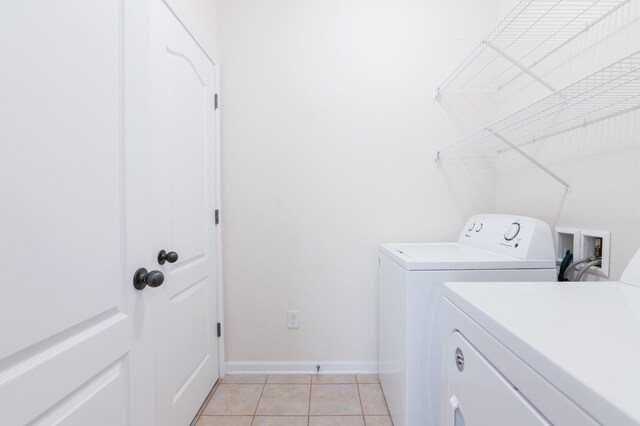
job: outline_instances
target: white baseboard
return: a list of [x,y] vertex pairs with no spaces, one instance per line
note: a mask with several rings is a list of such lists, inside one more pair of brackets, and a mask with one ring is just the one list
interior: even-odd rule
[[283,362],[263,361],[230,361],[226,363],[226,372],[234,374],[254,373],[267,374],[315,374],[317,370],[315,366],[320,365],[320,374],[350,373],[373,374],[377,373],[377,362]]

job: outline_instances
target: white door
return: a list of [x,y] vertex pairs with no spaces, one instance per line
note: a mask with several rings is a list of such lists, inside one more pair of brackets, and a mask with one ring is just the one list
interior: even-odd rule
[[141,52],[148,40],[146,3],[139,1],[24,0],[3,3],[0,18],[0,58],[0,147],[0,226],[0,424],[147,425],[155,423],[152,310],[148,293],[134,290],[131,279],[139,266],[152,266],[154,252],[147,201],[152,166],[146,160],[150,152],[146,124],[148,67]]
[[218,377],[216,281],[216,228],[214,216],[216,195],[215,144],[215,66],[194,39],[163,1],[155,0],[152,39],[152,74],[154,150],[156,165],[154,176],[157,220],[157,251],[163,250],[177,254],[177,261],[164,263],[160,268],[168,279],[159,292],[159,315],[157,319],[157,358],[160,423],[170,425],[188,425]]

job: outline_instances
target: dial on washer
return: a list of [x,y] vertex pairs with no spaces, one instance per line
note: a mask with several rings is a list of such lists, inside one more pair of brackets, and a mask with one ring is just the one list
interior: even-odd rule
[[517,222],[513,222],[507,230],[504,235],[505,240],[510,241],[511,241],[516,238],[520,231],[521,225]]

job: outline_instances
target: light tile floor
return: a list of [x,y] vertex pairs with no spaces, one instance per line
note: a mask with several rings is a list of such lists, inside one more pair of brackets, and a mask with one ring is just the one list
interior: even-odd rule
[[226,375],[213,389],[194,420],[191,426],[393,426],[377,375],[251,375]]

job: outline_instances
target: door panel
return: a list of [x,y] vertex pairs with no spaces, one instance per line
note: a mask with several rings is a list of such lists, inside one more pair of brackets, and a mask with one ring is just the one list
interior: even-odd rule
[[177,52],[167,47],[165,59],[167,68],[167,123],[170,127],[169,140],[171,156],[170,191],[172,215],[170,225],[172,246],[174,250],[179,250],[180,256],[178,265],[188,263],[205,256],[207,231],[205,215],[206,199],[205,187],[206,179],[206,143],[214,141],[207,140],[206,103],[210,89],[202,79],[194,65],[186,54]]
[[[146,170],[144,164],[125,176],[125,170],[148,154],[148,147],[138,146],[136,152],[128,132],[130,120],[124,118],[142,104],[126,86],[136,86],[128,59],[132,45],[145,45],[145,11],[140,9],[140,2],[117,0],[92,1],[64,0],[56,1],[28,0],[4,3],[0,19],[0,55],[4,61],[0,71],[0,137],[3,147],[0,157],[0,192],[3,202],[0,212],[0,264],[3,272],[0,291],[0,425],[41,424],[131,424],[146,417],[139,411],[154,409],[132,397],[140,392],[153,394],[152,381],[132,380],[138,377],[138,360],[150,358],[143,341],[146,313],[137,309],[145,304],[129,283],[134,266],[125,260],[125,247],[136,264],[142,260],[139,253],[155,249],[145,246],[145,227],[130,235],[124,231],[137,224],[124,208],[139,209]],[[144,59],[136,59],[136,72],[145,72]],[[146,91],[144,84],[136,90]]]
[[202,280],[172,298],[171,302],[175,327],[174,331],[175,339],[175,347],[174,368],[175,376],[174,390],[177,395],[181,388],[187,384],[192,374],[200,368],[202,363],[207,361],[211,340],[208,317],[207,288],[207,280]]
[[[126,384],[123,360],[118,360],[116,363],[94,377],[68,397],[65,402],[56,406],[41,416],[32,423],[36,425],[50,425],[54,424],[75,425],[81,426],[96,423],[98,418],[101,424],[108,425],[125,425],[128,420],[126,392]],[[118,404],[112,403],[119,400]]]
[[175,264],[166,263],[161,268],[168,280],[162,291],[158,328],[171,333],[159,333],[158,348],[158,371],[172,371],[170,377],[162,378],[161,393],[159,400],[159,418],[166,424],[189,424],[218,377],[218,362],[216,324],[217,320],[216,257],[214,212],[216,191],[215,178],[215,67],[184,26],[164,3],[157,1],[156,29],[153,34],[155,98],[157,123],[155,142],[157,169],[163,171],[156,190],[156,209],[158,213],[158,250],[176,251],[180,257]]
[[[31,0],[7,3],[0,17],[3,39],[12,41],[2,44],[0,56],[6,59],[0,71],[3,99],[0,105],[0,140],[8,145],[0,157],[0,177],[3,183],[2,232],[0,254],[4,267],[3,284],[10,293],[2,299],[2,317],[11,321],[2,321],[0,327],[12,328],[16,324],[29,331],[1,333],[0,358],[6,358],[65,331],[108,311],[114,315],[122,310],[125,296],[121,285],[124,269],[121,251],[123,228],[120,178],[122,147],[121,121],[122,83],[119,68],[122,60],[120,3],[116,0],[93,2],[64,1],[63,4]],[[76,35],[86,33],[81,42]]]
[[[45,413],[59,410],[58,406],[67,404],[66,400],[87,383],[93,380],[103,369],[126,353],[129,340],[128,322],[123,314],[100,322],[93,327],[73,335],[53,346],[46,346],[34,352],[32,356],[11,358],[5,361],[17,360],[14,364],[3,372],[0,384],[0,399],[2,406],[0,413],[1,424],[25,424]],[[122,397],[106,402],[117,407],[125,401]],[[117,370],[121,375],[123,370]]]

